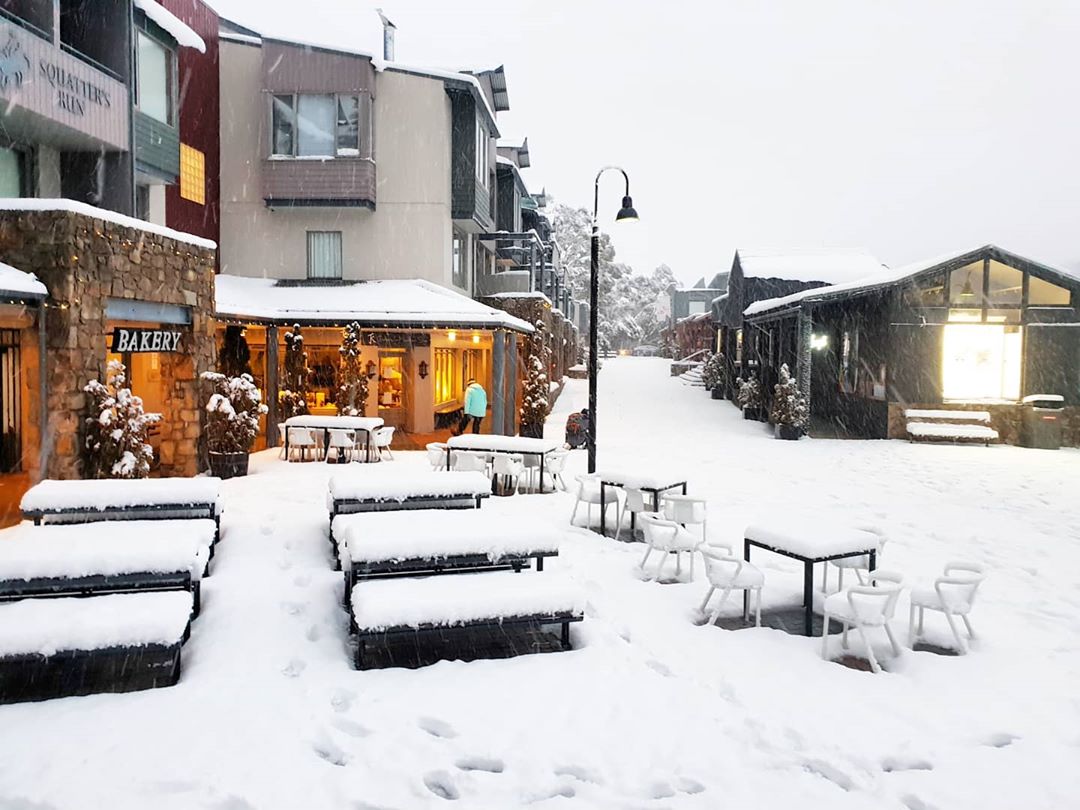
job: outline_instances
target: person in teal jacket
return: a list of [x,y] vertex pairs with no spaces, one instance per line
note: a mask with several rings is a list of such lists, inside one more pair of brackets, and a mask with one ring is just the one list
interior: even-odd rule
[[487,394],[483,387],[474,379],[470,378],[467,382],[465,393],[463,418],[454,433],[460,435],[465,432],[471,419],[472,422],[472,430],[474,434],[480,433],[481,420],[486,416],[487,406]]

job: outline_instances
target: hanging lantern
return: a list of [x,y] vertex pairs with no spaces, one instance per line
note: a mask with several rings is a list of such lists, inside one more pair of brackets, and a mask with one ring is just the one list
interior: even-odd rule
[[418,368],[418,372],[421,379],[425,379],[428,375],[428,365],[426,361],[420,361]]
[[366,373],[369,380],[375,377],[377,372],[377,364],[373,361],[369,360],[366,366]]

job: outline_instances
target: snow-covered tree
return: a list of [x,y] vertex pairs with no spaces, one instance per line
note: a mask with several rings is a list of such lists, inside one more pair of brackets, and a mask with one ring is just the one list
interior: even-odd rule
[[804,427],[808,419],[808,410],[805,398],[799,389],[797,379],[790,374],[787,364],[782,364],[779,373],[779,380],[774,387],[774,399],[770,416],[772,423],[776,425],[787,425],[797,427]]
[[537,318],[534,323],[535,330],[527,339],[524,362],[526,374],[523,389],[522,405],[520,411],[522,435],[540,437],[543,433],[543,426],[549,410],[549,384],[547,371],[550,351],[546,337],[547,328],[542,318]]
[[207,445],[210,451],[216,453],[245,453],[250,451],[258,434],[258,423],[259,415],[267,412],[267,406],[261,402],[261,396],[251,376],[247,374],[231,377],[215,372],[204,372],[201,376],[209,394],[205,407],[207,413],[206,428]]
[[84,389],[91,399],[85,424],[85,465],[88,478],[144,479],[149,473],[154,451],[147,440],[150,425],[160,420],[161,414],[144,412],[143,401],[126,386],[126,369],[122,362],[114,360],[108,363],[105,384],[96,379],[89,382]]
[[705,388],[710,391],[724,384],[726,370],[723,353],[713,353],[708,356],[702,367],[702,380]]
[[237,377],[243,374],[252,375],[250,361],[251,353],[242,327],[238,325],[229,325],[225,328],[223,345],[219,357],[219,369],[225,375],[231,377]]
[[737,382],[738,386],[737,402],[743,410],[760,408],[762,405],[762,393],[760,384],[754,376],[746,379],[739,378]]
[[284,372],[280,397],[282,416],[285,419],[308,412],[306,398],[310,375],[301,327],[298,324],[284,334],[285,351],[284,364]]
[[368,378],[361,364],[361,326],[354,322],[345,327],[339,352],[341,357],[339,378],[340,382],[337,399],[337,406],[340,415],[351,416],[364,416],[368,397]]

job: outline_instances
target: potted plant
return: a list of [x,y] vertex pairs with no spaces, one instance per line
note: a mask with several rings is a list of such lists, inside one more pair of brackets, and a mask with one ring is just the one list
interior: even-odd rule
[[215,372],[203,372],[202,377],[210,392],[205,408],[207,413],[206,426],[207,443],[211,472],[222,479],[247,475],[250,450],[258,433],[259,415],[267,412],[267,406],[261,402],[261,396],[251,376],[247,374],[231,377]]
[[773,423],[776,438],[787,440],[797,440],[803,435],[808,416],[806,400],[799,389],[797,379],[791,376],[787,364],[783,364],[780,369],[778,382],[774,387],[774,401],[770,418]]
[[106,383],[93,379],[83,388],[90,398],[85,426],[85,475],[90,478],[140,479],[149,476],[153,459],[153,450],[148,441],[149,426],[161,420],[161,414],[144,412],[143,400],[132,393],[126,382],[126,368],[120,361],[112,360],[107,363]]
[[724,399],[724,384],[726,371],[724,359],[722,353],[714,353],[709,355],[703,365],[702,372],[702,380],[705,388],[711,392],[712,399]]
[[760,385],[756,378],[752,377],[745,379],[738,379],[739,388],[737,397],[738,403],[742,409],[744,419],[761,421],[762,401],[762,395]]

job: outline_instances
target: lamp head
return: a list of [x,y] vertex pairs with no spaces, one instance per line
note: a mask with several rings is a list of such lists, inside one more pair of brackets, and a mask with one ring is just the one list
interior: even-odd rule
[[616,217],[616,222],[627,221],[637,221],[639,218],[637,213],[633,206],[632,198],[628,195],[622,198],[622,206]]

